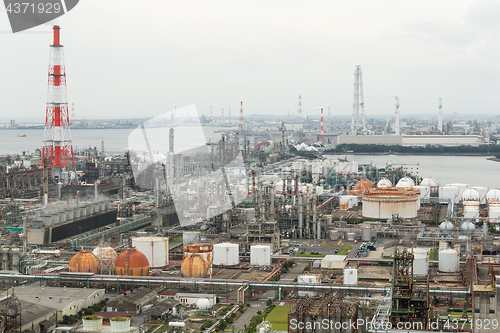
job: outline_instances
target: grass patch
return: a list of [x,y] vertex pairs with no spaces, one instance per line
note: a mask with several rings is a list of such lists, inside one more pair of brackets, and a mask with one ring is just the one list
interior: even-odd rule
[[434,260],[435,258],[436,250],[437,249],[433,248],[430,250],[429,259],[430,260]]
[[338,252],[338,255],[347,255],[348,253],[348,251],[342,251]]
[[296,257],[315,257],[322,258],[326,256],[325,254],[297,254]]
[[347,251],[348,251],[353,247],[349,245],[346,245],[342,247],[342,250]]
[[270,322],[272,325],[273,330],[283,331],[287,331],[288,329],[288,314],[292,307],[293,306],[277,306],[266,316],[266,320]]

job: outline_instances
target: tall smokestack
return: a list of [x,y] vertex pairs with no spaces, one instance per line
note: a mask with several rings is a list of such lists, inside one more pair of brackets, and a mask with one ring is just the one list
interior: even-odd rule
[[442,98],[439,98],[439,108],[438,125],[438,131],[441,132],[442,132],[443,128],[442,123]]

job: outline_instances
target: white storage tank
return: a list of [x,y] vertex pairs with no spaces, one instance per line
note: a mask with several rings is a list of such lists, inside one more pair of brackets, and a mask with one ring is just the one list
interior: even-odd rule
[[343,276],[344,274],[343,283],[345,285],[356,285],[358,281],[358,273],[357,269],[351,268],[346,268],[348,269],[344,269]]
[[168,237],[133,237],[132,240],[132,246],[144,254],[147,258],[149,262],[150,268],[158,268],[167,266],[169,262],[168,254],[169,244]]
[[461,197],[462,201],[480,201],[480,195],[478,191],[476,189],[472,188],[468,188],[463,192]]
[[200,232],[184,231],[183,234],[183,244],[200,243]]
[[408,177],[404,177],[400,179],[396,185],[396,187],[404,187],[408,188],[416,186],[415,185],[414,181],[410,178]]
[[383,187],[392,187],[392,183],[389,179],[385,178],[380,179],[377,183],[377,186],[378,188]]
[[459,265],[459,260],[458,253],[456,250],[452,249],[449,249],[445,250],[439,251],[439,271],[442,272],[448,272],[452,273],[458,271]]
[[446,185],[447,186],[440,187],[439,190],[439,198],[444,199],[450,199],[455,203],[459,203],[461,197],[460,196],[460,188],[456,186],[452,186]]
[[330,230],[329,232],[330,236],[330,240],[337,241],[335,240],[339,240],[340,237],[339,232],[338,230]]
[[454,229],[454,225],[450,221],[446,220],[442,222],[439,227],[441,233],[451,233]]
[[83,330],[88,331],[98,331],[102,330],[102,326],[103,318],[102,316],[96,316],[93,315],[89,316],[85,316],[82,318],[83,326]]
[[127,317],[116,317],[110,319],[110,324],[112,333],[113,332],[126,332],[130,330],[130,322],[131,318]]
[[450,184],[445,185],[447,186],[458,187],[459,189],[458,199],[460,200],[462,196],[462,195],[469,186],[468,184],[460,183],[454,183]]
[[461,226],[461,230],[462,234],[467,235],[469,236],[473,234],[475,229],[475,225],[470,221],[464,221]]
[[427,249],[419,248],[414,248],[413,251],[414,256],[413,265],[413,274],[417,276],[424,276],[428,274],[429,264],[429,256],[428,251]]
[[250,248],[250,264],[253,265],[263,266],[267,266],[271,264],[270,255],[271,253],[270,246],[266,245],[252,245]]
[[70,208],[69,208],[67,209],[66,210],[66,219],[69,221],[73,219],[74,218],[73,216],[74,210]]
[[213,249],[213,265],[226,265],[224,266],[239,265],[239,245],[230,243],[222,243],[218,244],[214,244]]
[[353,232],[348,232],[346,235],[346,240],[349,241],[354,241],[356,237],[356,234]]
[[500,201],[500,190],[498,189],[492,189],[487,192],[486,199],[487,202],[492,201]]
[[[313,275],[309,275],[303,274],[305,275],[298,275],[297,279],[297,283],[300,284],[314,284],[318,283],[318,281],[317,276]],[[298,293],[299,297],[303,297],[308,296],[313,297],[317,295],[317,291],[298,291]]]
[[488,216],[490,221],[495,221],[495,222],[500,220],[500,202],[493,202],[488,205]]
[[479,218],[479,214],[480,206],[479,201],[464,201],[464,202],[462,206],[463,210],[463,217],[469,219],[477,219]]
[[361,226],[361,240],[364,242],[370,242],[372,238],[372,228],[373,227],[364,225],[365,226]]
[[341,207],[343,203],[347,203],[347,208],[351,209],[352,208],[358,205],[358,198],[357,196],[349,195],[343,195],[339,197],[339,202],[341,205]]
[[427,177],[423,179],[420,184],[422,186],[426,186],[430,187],[430,190],[432,194],[438,193],[439,188],[439,184],[438,183],[434,178],[430,177]]
[[426,186],[418,185],[413,187],[417,189],[420,191],[420,198],[422,199],[426,199],[430,198],[431,190],[429,186]]
[[476,186],[478,187],[472,187],[472,189],[476,190],[479,194],[480,199],[480,204],[486,204],[486,196],[488,192],[488,188],[486,187]]

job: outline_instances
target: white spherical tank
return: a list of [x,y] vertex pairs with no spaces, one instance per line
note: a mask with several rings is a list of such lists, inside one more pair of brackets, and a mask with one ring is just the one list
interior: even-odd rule
[[447,186],[439,187],[439,198],[443,199],[447,199],[451,200],[455,203],[459,203],[461,197],[460,196],[460,188],[456,186],[452,186],[446,185]]
[[400,179],[396,185],[396,187],[414,187],[415,185],[414,181],[410,178],[408,177],[404,177]]
[[200,310],[206,310],[210,308],[210,301],[206,298],[200,298],[197,303],[197,308]]
[[480,199],[480,204],[486,204],[486,196],[488,192],[488,188],[486,187],[476,186],[478,187],[472,187],[472,189],[475,189],[479,194]]
[[454,230],[454,226],[450,221],[446,220],[442,222],[439,227],[441,233],[450,233]]
[[476,189],[472,188],[468,188],[463,192],[461,197],[462,201],[480,201],[480,195],[478,191]]
[[443,250],[439,251],[439,271],[442,272],[450,272],[452,273],[458,271],[459,265],[459,260],[458,253],[456,250],[452,249],[446,249],[448,250]]
[[431,190],[429,186],[415,185],[414,188],[419,190],[420,192],[420,198],[422,199],[426,199],[430,198]]
[[383,187],[392,187],[392,183],[389,179],[385,178],[380,179],[377,183],[377,186],[378,188]]
[[427,177],[423,179],[420,184],[422,186],[428,186],[433,190],[437,191],[439,187],[439,185],[437,181],[433,178],[431,177]]
[[351,268],[346,268],[348,269],[344,269],[343,274],[344,277],[343,282],[344,285],[356,285],[358,281],[358,273],[357,269]]
[[475,229],[475,225],[470,221],[464,221],[461,226],[461,230],[462,234],[467,235],[471,235],[473,234]]
[[492,201],[500,201],[500,190],[498,189],[492,189],[487,192],[486,197],[487,202]]
[[168,253],[169,246],[168,237],[133,237],[132,240],[132,247],[134,247],[139,251],[143,253],[147,258],[149,262],[151,268],[158,268],[167,266],[169,262]]
[[271,264],[270,255],[270,246],[266,245],[252,245],[250,248],[250,264],[253,265],[263,266],[267,266]]
[[230,266],[239,264],[239,245],[230,243],[221,243],[219,244],[214,244],[213,249],[213,265],[219,265]]

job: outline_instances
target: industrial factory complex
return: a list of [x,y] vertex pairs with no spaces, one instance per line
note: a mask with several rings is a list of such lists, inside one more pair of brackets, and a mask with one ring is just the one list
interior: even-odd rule
[[[490,142],[487,126],[475,130],[453,130],[443,124],[440,104],[438,125],[421,133],[403,133],[398,112],[393,129],[370,127],[365,120],[361,67],[356,67],[353,117],[349,128],[334,132],[325,120],[327,107],[319,109],[320,122],[302,119],[301,98],[294,121],[269,124],[264,130],[252,126],[252,120],[245,120],[241,101],[238,121],[230,128],[211,118],[204,121],[182,116],[183,108],[146,121],[131,132],[127,150],[120,154],[105,153],[104,147],[75,150],[72,145],[66,88],[66,74],[59,26],[54,26],[50,57],[45,132],[39,151],[30,154],[0,157],[0,326],[4,332],[208,332],[225,331],[248,333],[287,332],[299,333],[455,331],[496,332],[499,324],[500,299],[499,260],[500,189],[462,183],[442,183],[428,175],[421,175],[420,165],[387,165],[383,168],[347,160],[326,152],[341,144],[378,144],[408,146],[476,146]],[[220,140],[202,141],[196,133],[219,130]],[[181,128],[189,126],[193,146],[185,145]]]

